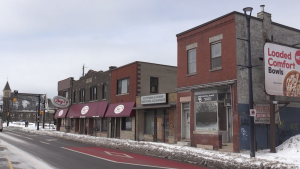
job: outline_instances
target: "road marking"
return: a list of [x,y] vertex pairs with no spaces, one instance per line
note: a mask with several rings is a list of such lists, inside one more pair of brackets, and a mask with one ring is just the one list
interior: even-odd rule
[[30,140],[34,140],[32,138],[26,137],[24,137]]
[[41,141],[40,142],[45,144],[49,144],[49,143]]
[[109,155],[122,157],[131,158],[135,158],[133,157],[132,157],[126,154],[113,152],[103,151]]
[[46,139],[46,141],[57,141],[57,139]]
[[7,152],[6,154],[5,152],[8,163],[10,169],[13,169],[12,165],[7,155]]
[[75,152],[89,156],[100,159],[116,163],[125,164],[140,166],[153,167],[167,169],[176,169],[178,168],[174,168],[162,167],[158,166],[144,165],[140,164],[128,163],[115,161],[100,157],[89,154],[74,150],[64,147],[61,147],[61,148],[71,151]]

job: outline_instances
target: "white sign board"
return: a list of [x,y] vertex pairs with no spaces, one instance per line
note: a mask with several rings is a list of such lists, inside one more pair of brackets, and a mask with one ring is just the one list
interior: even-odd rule
[[54,96],[51,100],[54,106],[62,108],[68,107],[70,103],[69,102],[67,98],[60,96]]
[[296,97],[300,97],[300,50],[295,48],[288,47],[271,43],[266,43],[264,47],[264,51],[265,73],[265,87],[267,94],[271,95],[284,96]]
[[[254,107],[256,111],[256,115],[254,117],[254,123],[257,124],[270,124],[270,105],[266,104],[258,104],[254,106]],[[275,114],[275,122],[277,125],[280,121],[279,112]],[[275,113],[278,109],[278,105],[275,105]]]
[[141,96],[141,104],[154,104],[161,103],[165,103],[167,102],[166,95],[167,94],[157,94],[157,95]]

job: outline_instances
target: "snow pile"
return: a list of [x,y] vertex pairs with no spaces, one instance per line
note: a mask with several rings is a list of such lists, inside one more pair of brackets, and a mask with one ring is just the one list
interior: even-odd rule
[[[300,135],[295,135],[297,136],[294,136],[287,140],[279,146],[277,148],[277,152],[300,152]],[[300,155],[299,158],[300,160]]]
[[[154,156],[179,161],[191,163],[198,165],[216,168],[228,169],[253,168],[257,168],[266,169],[264,168],[280,169],[284,168],[289,169],[300,169],[300,162],[296,160],[291,162],[280,158],[268,155],[271,153],[261,152],[257,154],[256,158],[250,158],[249,151],[248,154],[238,153],[221,152],[217,151],[211,151],[198,148],[188,147],[184,147],[162,143],[149,142],[118,139],[99,137],[67,133],[55,131],[37,130],[32,130],[32,128],[23,128],[22,130],[27,132],[44,135],[52,136],[58,138],[66,139],[98,146],[116,149]],[[275,154],[280,155],[280,152]],[[297,156],[300,157],[300,152]]]

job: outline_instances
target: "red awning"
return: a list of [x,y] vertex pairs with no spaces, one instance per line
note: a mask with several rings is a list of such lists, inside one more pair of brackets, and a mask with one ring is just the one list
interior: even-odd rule
[[55,116],[53,117],[58,118],[65,118],[68,112],[68,108],[63,108],[65,109],[58,109],[56,112]]
[[68,116],[66,117],[71,118],[83,118],[100,117],[104,117],[105,113],[107,109],[108,101],[104,101],[100,102],[97,102],[80,104],[72,105],[69,110]]
[[133,110],[134,105],[135,107],[135,102],[126,102],[124,103],[118,103],[110,104],[110,105],[105,116],[106,117],[130,117],[135,115],[135,110]]

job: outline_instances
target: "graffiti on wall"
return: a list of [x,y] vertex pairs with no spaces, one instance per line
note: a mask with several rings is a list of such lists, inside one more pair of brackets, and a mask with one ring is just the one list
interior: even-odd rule
[[241,133],[243,137],[243,140],[246,141],[248,136],[247,133],[247,131],[243,128],[241,128]]
[[241,119],[241,126],[246,126],[244,125],[249,126],[249,119]]

